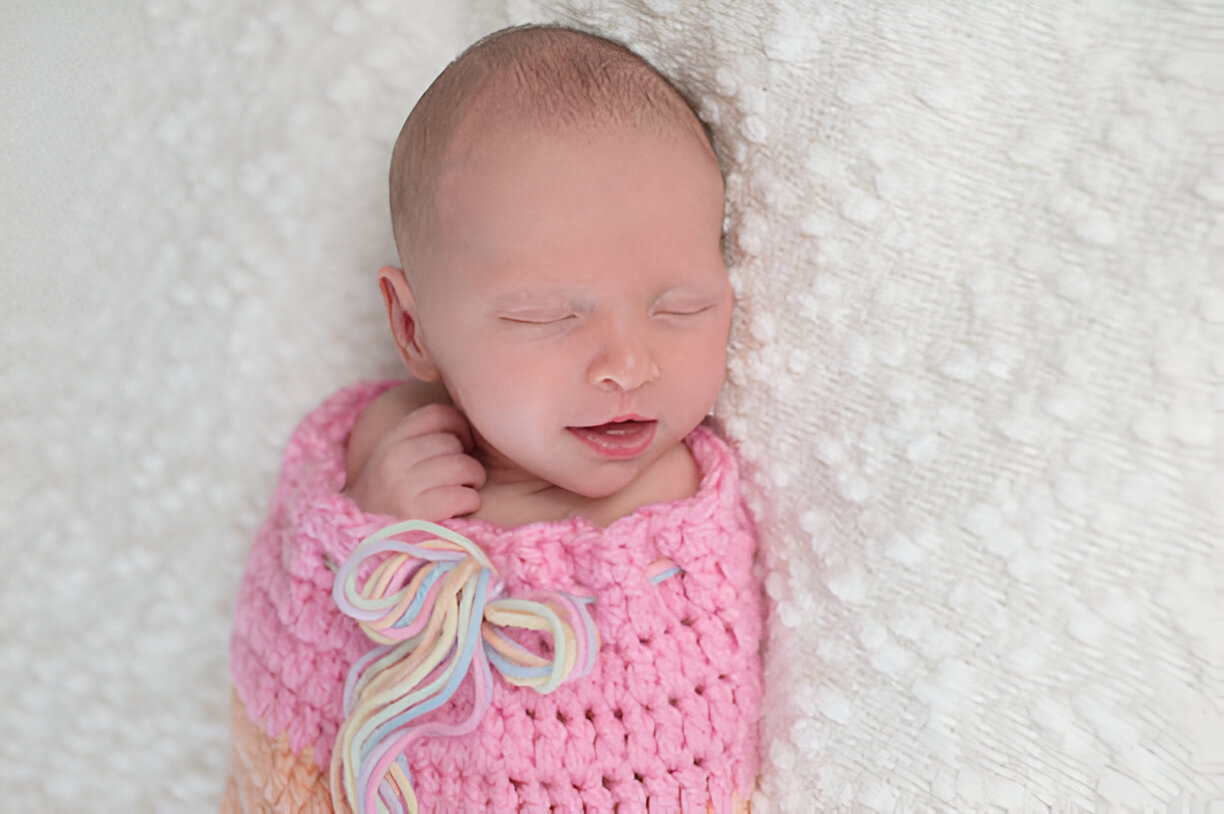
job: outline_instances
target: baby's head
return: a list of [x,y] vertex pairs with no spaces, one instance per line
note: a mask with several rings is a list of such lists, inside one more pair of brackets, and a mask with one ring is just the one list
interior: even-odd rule
[[450,163],[461,161],[488,143],[496,144],[513,134],[533,138],[554,131],[576,132],[622,128],[676,138],[689,138],[714,161],[714,155],[701,122],[679,92],[649,64],[622,46],[602,38],[564,28],[528,26],[499,31],[474,44],[449,65],[424,93],[405,122],[393,149],[390,178],[390,200],[394,235],[402,264],[411,275],[418,250],[428,245],[440,175]]
[[585,34],[557,28],[520,28],[500,32],[476,44],[450,65],[424,94],[403,127],[392,156],[391,195],[393,226],[403,269],[383,268],[381,282],[397,345],[416,378],[441,381],[467,416],[487,455],[512,463],[522,472],[587,497],[605,497],[627,485],[687,435],[708,412],[722,383],[732,295],[722,255],[723,184],[718,164],[700,121],[679,93],[647,63],[619,45]]

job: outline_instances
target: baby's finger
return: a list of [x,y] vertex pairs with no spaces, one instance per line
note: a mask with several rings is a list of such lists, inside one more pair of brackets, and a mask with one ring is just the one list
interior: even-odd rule
[[461,485],[479,489],[485,482],[487,475],[483,466],[470,456],[462,454],[450,454],[427,459],[419,463],[413,470],[413,480],[423,485],[422,494],[432,488]]
[[464,451],[461,440],[451,432],[439,432],[420,436],[411,436],[384,441],[379,453],[385,460],[387,469],[393,471],[405,471],[417,466],[430,459],[452,455],[461,455]]
[[402,438],[440,433],[449,433],[455,435],[460,441],[464,449],[470,449],[473,442],[470,426],[464,414],[453,406],[446,404],[430,404],[413,411],[395,424],[388,436],[394,438]]
[[480,508],[481,498],[476,489],[463,486],[446,486],[429,490],[420,496],[421,505],[428,518],[435,522],[473,513]]

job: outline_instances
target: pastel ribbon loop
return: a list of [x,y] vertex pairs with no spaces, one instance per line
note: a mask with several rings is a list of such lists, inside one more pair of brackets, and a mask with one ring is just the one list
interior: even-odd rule
[[[331,786],[334,806],[344,797],[358,814],[416,814],[418,808],[404,751],[421,737],[464,735],[475,728],[493,700],[490,664],[511,684],[549,694],[565,680],[586,675],[592,669],[600,644],[587,607],[593,600],[556,591],[542,593],[539,599],[504,597],[504,584],[483,551],[469,539],[442,526],[422,521],[407,521],[390,525],[364,539],[339,569],[333,587],[333,599],[342,612],[355,620],[375,646],[352,666],[344,687],[344,720],[331,759]],[[468,718],[455,723],[416,720],[447,703],[467,674],[473,675],[476,702]],[[552,638],[552,655],[539,655],[510,637],[504,629],[514,627],[546,633]]]

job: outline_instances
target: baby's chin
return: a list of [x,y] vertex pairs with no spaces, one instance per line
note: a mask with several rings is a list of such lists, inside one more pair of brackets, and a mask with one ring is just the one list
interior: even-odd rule
[[553,481],[556,486],[585,499],[592,500],[603,500],[612,498],[630,488],[656,464],[667,450],[653,451],[628,461],[608,462],[594,466],[586,472],[571,478],[560,478]]
[[616,478],[606,477],[596,479],[588,477],[568,479],[559,479],[553,482],[556,486],[580,497],[590,500],[601,500],[613,497],[634,483],[642,472],[638,470],[630,474],[624,474]]
[[511,458],[483,440],[481,448],[477,453],[477,458],[489,474],[487,484],[500,483],[535,484],[538,489],[558,489],[588,500],[600,500],[613,497],[630,485],[657,460],[658,455],[643,456],[632,461],[610,462],[580,471],[559,471],[539,462],[521,462]]

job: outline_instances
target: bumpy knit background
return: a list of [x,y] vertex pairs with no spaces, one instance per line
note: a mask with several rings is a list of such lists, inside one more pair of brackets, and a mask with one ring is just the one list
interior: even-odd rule
[[1224,5],[1219,0],[928,2],[781,0],[694,2],[316,0],[47,2],[0,5],[0,747],[0,809],[26,812],[212,811],[219,797],[226,753],[226,636],[244,552],[271,493],[280,449],[297,418],[342,383],[396,373],[372,272],[394,258],[383,197],[388,146],[415,96],[464,43],[512,21],[564,21],[606,32],[639,49],[682,85],[710,122],[728,170],[729,247],[739,299],[730,383],[717,409],[748,461],[772,594],[761,810],[1205,810],[1224,801]]

